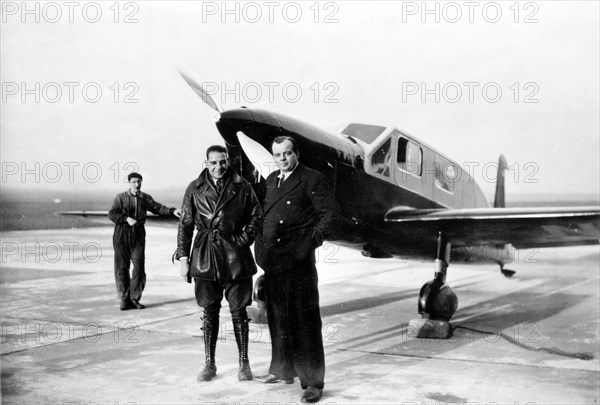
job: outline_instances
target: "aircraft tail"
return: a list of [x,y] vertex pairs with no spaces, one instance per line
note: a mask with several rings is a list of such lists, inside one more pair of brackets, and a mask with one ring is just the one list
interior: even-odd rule
[[494,208],[501,208],[505,207],[505,172],[508,168],[508,166],[505,157],[501,154],[499,158],[497,172],[497,179],[495,195],[494,204]]

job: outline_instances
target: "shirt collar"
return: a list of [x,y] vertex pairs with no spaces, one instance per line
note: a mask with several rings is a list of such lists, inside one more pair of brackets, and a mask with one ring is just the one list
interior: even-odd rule
[[217,183],[218,180],[221,180],[221,185],[224,186],[229,176],[227,171],[226,173],[221,179],[215,179],[209,174],[208,173],[208,177],[212,183],[212,185],[216,187]]
[[283,181],[287,180],[296,169],[297,169],[298,165],[299,164],[297,164],[292,171],[286,172],[281,172],[280,170],[280,174],[277,177],[283,180]]

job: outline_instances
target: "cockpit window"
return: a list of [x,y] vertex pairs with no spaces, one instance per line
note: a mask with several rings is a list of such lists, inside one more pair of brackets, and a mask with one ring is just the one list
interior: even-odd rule
[[390,176],[390,163],[392,154],[391,147],[391,142],[392,138],[389,138],[386,142],[373,153],[371,161],[373,169],[377,173],[381,174],[385,176]]
[[417,144],[402,137],[400,137],[398,143],[397,162],[400,169],[416,176],[421,176],[422,172],[422,149]]
[[342,134],[349,135],[370,144],[382,133],[383,133],[386,127],[371,125],[351,123],[342,132]]

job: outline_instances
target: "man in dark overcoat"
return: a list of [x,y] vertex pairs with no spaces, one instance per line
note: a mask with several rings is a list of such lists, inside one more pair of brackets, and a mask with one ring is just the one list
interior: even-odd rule
[[[262,210],[256,195],[249,183],[230,168],[227,151],[223,146],[215,145],[207,149],[207,168],[203,170],[198,178],[190,183],[184,195],[178,232],[178,248],[175,256],[182,263],[180,272],[184,279],[194,278],[196,302],[203,310],[203,324],[205,351],[205,365],[203,370],[197,377],[197,381],[209,381],[216,375],[215,352],[218,335],[221,301],[224,294],[229,304],[239,355],[238,380],[252,380],[252,375],[248,358],[248,340],[249,328],[246,308],[252,302],[252,277],[257,271],[250,248],[257,234],[262,229]],[[192,248],[192,236],[195,227],[197,233]]]
[[[133,171],[128,176],[129,190],[117,195],[107,217],[115,224],[113,235],[114,261],[114,269],[117,292],[121,301],[120,310],[139,309],[146,308],[140,301],[146,283],[145,262],[145,223],[148,211],[161,216],[179,215],[179,211],[173,207],[169,208],[155,201],[152,196],[141,191],[142,181],[142,175]],[[129,272],[131,262],[133,266],[131,277]]]
[[264,287],[268,321],[272,344],[272,357],[268,374],[255,379],[265,383],[286,382],[292,384],[295,376],[299,376],[303,391],[302,402],[318,402],[321,397],[324,384],[325,365],[322,337],[322,323],[320,315],[317,270],[315,264],[315,249],[321,245],[324,239],[334,231],[341,221],[340,209],[324,176],[318,172],[302,165],[298,162],[299,151],[293,138],[281,136],[274,139],[272,146],[273,156],[280,170],[273,173],[267,178],[263,230],[257,238],[255,248],[257,262],[264,270]]

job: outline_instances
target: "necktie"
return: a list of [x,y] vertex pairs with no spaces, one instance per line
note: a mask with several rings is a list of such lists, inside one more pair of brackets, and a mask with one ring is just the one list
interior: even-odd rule
[[216,182],[216,188],[219,193],[221,193],[223,184],[222,185],[222,180],[220,179],[219,178]]

